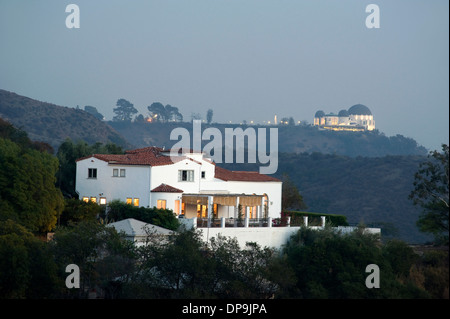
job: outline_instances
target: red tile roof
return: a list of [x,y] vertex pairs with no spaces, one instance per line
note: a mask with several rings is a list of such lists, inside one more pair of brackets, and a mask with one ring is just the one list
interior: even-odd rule
[[[92,157],[102,160],[111,164],[130,165],[148,165],[152,166],[169,165],[174,163],[170,156],[162,155],[162,149],[157,147],[147,147],[128,151],[124,154],[116,155],[118,154],[93,154]],[[181,156],[174,162],[177,162],[186,158]],[[77,160],[78,161],[91,157],[92,156],[88,156]]]
[[279,179],[253,171],[232,171],[216,166],[215,169],[215,177],[222,180],[227,181],[242,181],[263,182],[281,182]]
[[[127,165],[146,165],[153,166],[170,165],[185,159],[188,159],[201,165],[201,163],[185,156],[179,156],[173,162],[170,156],[161,154],[169,152],[158,147],[147,147],[128,151],[124,154],[117,155],[115,154],[94,154],[91,156],[81,158],[76,161],[78,161],[92,157],[94,157],[110,164]],[[209,162],[215,165],[215,178],[216,178],[226,181],[241,181],[264,182],[280,182],[280,180],[276,178],[253,171],[231,171],[217,166],[215,163],[205,159]],[[163,184],[151,191],[153,191],[166,184]],[[178,191],[184,192],[183,191],[176,189]],[[166,185],[168,187],[172,186]]]
[[182,192],[184,191],[179,189],[163,183],[162,184],[150,191],[152,192],[156,192],[173,193],[184,193]]

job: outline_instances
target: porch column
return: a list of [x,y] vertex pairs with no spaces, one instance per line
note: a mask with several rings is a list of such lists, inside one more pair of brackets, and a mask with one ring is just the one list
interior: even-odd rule
[[235,228],[237,226],[237,222],[239,215],[239,198],[237,195],[236,200],[236,205],[234,211],[234,224]]
[[208,221],[207,219],[208,228],[211,227],[211,218],[212,214],[213,200],[213,196],[208,196],[207,209],[207,215]]
[[321,219],[322,227],[325,227],[325,223],[326,217],[325,216],[321,216]]

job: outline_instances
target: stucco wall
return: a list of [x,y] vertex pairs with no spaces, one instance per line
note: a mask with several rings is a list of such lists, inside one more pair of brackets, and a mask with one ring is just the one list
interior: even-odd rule
[[293,235],[299,231],[300,227],[250,227],[246,228],[242,227],[232,227],[228,228],[201,228],[197,229],[201,234],[204,241],[209,241],[212,237],[216,237],[219,235],[234,238],[236,238],[241,247],[245,247],[246,242],[255,242],[262,247],[268,247],[280,249],[284,245],[285,245],[292,235]]
[[[150,167],[146,166],[141,166],[109,165],[105,162],[93,157],[91,157],[77,162],[76,181],[76,190],[79,194],[80,199],[85,196],[90,197],[96,197],[98,203],[100,197],[105,197],[107,202],[116,199],[126,201],[126,198],[139,198],[139,206],[149,206],[150,202],[149,193]],[[114,168],[121,169],[126,169],[125,177],[113,177],[113,170]],[[97,168],[97,179],[88,178],[88,168]]]

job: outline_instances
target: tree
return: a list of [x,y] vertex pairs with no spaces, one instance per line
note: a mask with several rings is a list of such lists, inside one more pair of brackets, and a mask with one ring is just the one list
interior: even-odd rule
[[165,106],[166,120],[166,122],[171,121],[181,122],[183,119],[183,117],[178,108],[170,105],[169,104]]
[[132,117],[132,115],[138,113],[137,109],[136,108],[135,109],[133,104],[126,100],[122,98],[120,100],[119,98],[116,104],[117,107],[113,109],[114,113],[117,114],[113,117],[113,121],[131,121]]
[[150,113],[150,115],[153,121],[160,122],[165,122],[167,118],[167,116],[165,108],[163,104],[159,102],[154,102],[149,106],[147,107]]
[[[134,252],[133,243],[125,239],[124,235],[119,233],[112,227],[108,227],[93,220],[79,222],[74,227],[61,227],[56,230],[53,239],[50,243],[53,254],[57,265],[61,272],[64,272],[66,266],[70,264],[76,264],[80,269],[80,289],[69,290],[65,291],[73,297],[82,298],[87,298],[87,292],[96,286],[103,288],[111,287],[111,283],[116,280],[123,281],[132,271]],[[67,274],[63,273],[60,276],[67,276]]]
[[154,121],[161,122],[165,123],[171,121],[181,122],[183,119],[183,117],[178,108],[168,104],[165,107],[162,103],[158,102],[155,102],[148,106],[149,113],[150,111],[150,116],[153,120]]
[[97,153],[104,154],[123,154],[123,151],[121,147],[111,143],[104,145],[101,143],[97,143],[90,145],[83,141],[78,141],[77,143],[73,143],[70,139],[66,139],[59,147],[56,155],[59,161],[59,169],[57,175],[57,185],[61,190],[64,196],[69,198],[78,196],[75,191],[76,163],[75,161],[79,158]]
[[303,198],[298,189],[293,182],[292,182],[287,174],[282,175],[282,211],[289,210],[297,210],[306,209],[306,205],[303,200]]
[[[296,276],[296,286],[301,295],[292,297],[339,299],[347,298],[356,299],[383,298],[425,298],[429,297],[428,293],[419,287],[409,283],[409,269],[414,265],[415,259],[411,248],[404,244],[393,243],[385,247],[381,246],[378,236],[365,233],[363,228],[348,234],[342,234],[329,227],[319,231],[304,227],[292,237],[283,250],[287,260],[287,266],[293,270]],[[365,270],[368,264],[375,264],[381,269],[381,289],[368,289],[365,284],[368,274]]]
[[84,108],[85,111],[91,114],[99,120],[103,120],[104,118],[104,116],[100,113],[98,112],[97,108],[92,106],[86,105]]
[[90,201],[88,202],[73,198],[65,200],[65,206],[63,211],[60,217],[60,225],[68,226],[71,223],[76,223],[87,220],[95,220],[98,216],[102,215],[104,208],[96,203]]
[[28,148],[22,148],[12,141],[0,138],[0,209],[0,220],[12,219],[24,226],[31,232],[44,233],[53,229],[64,205],[61,191],[55,186],[56,180],[55,176],[58,169],[58,160],[53,156],[45,152],[41,152]]
[[36,237],[24,227],[9,219],[5,221],[0,221],[0,299],[9,298],[49,298],[55,295],[57,291],[58,281],[56,267],[47,244]]
[[140,207],[136,207],[119,200],[112,200],[108,205],[109,209],[106,217],[109,220],[117,221],[129,218],[134,218],[144,222],[172,230],[177,230],[180,225],[178,220],[172,210],[164,209],[157,209],[156,207],[150,208]]
[[424,162],[419,165],[419,170],[415,173],[414,190],[410,193],[409,197],[415,205],[420,205],[424,210],[416,223],[421,231],[434,234],[437,240],[442,242],[448,244],[449,218],[449,149],[448,145],[442,144],[442,152],[435,151],[431,151],[428,156],[428,161]]
[[212,109],[208,109],[207,111],[206,118],[208,124],[211,124],[213,116],[213,111]]

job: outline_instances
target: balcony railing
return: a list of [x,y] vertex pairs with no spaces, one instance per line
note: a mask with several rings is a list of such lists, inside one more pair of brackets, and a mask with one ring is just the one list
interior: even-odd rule
[[276,218],[223,218],[193,218],[193,221],[197,228],[213,228],[242,227],[280,227],[303,226],[314,226],[323,227],[325,224],[325,217],[321,216],[320,218],[311,219],[308,223],[308,217],[306,217],[292,221],[290,217]]
[[230,227],[271,227],[272,219],[270,218],[209,218],[211,219],[205,218],[197,218],[197,227],[200,228],[211,227],[209,228],[218,227],[223,227],[221,228]]

